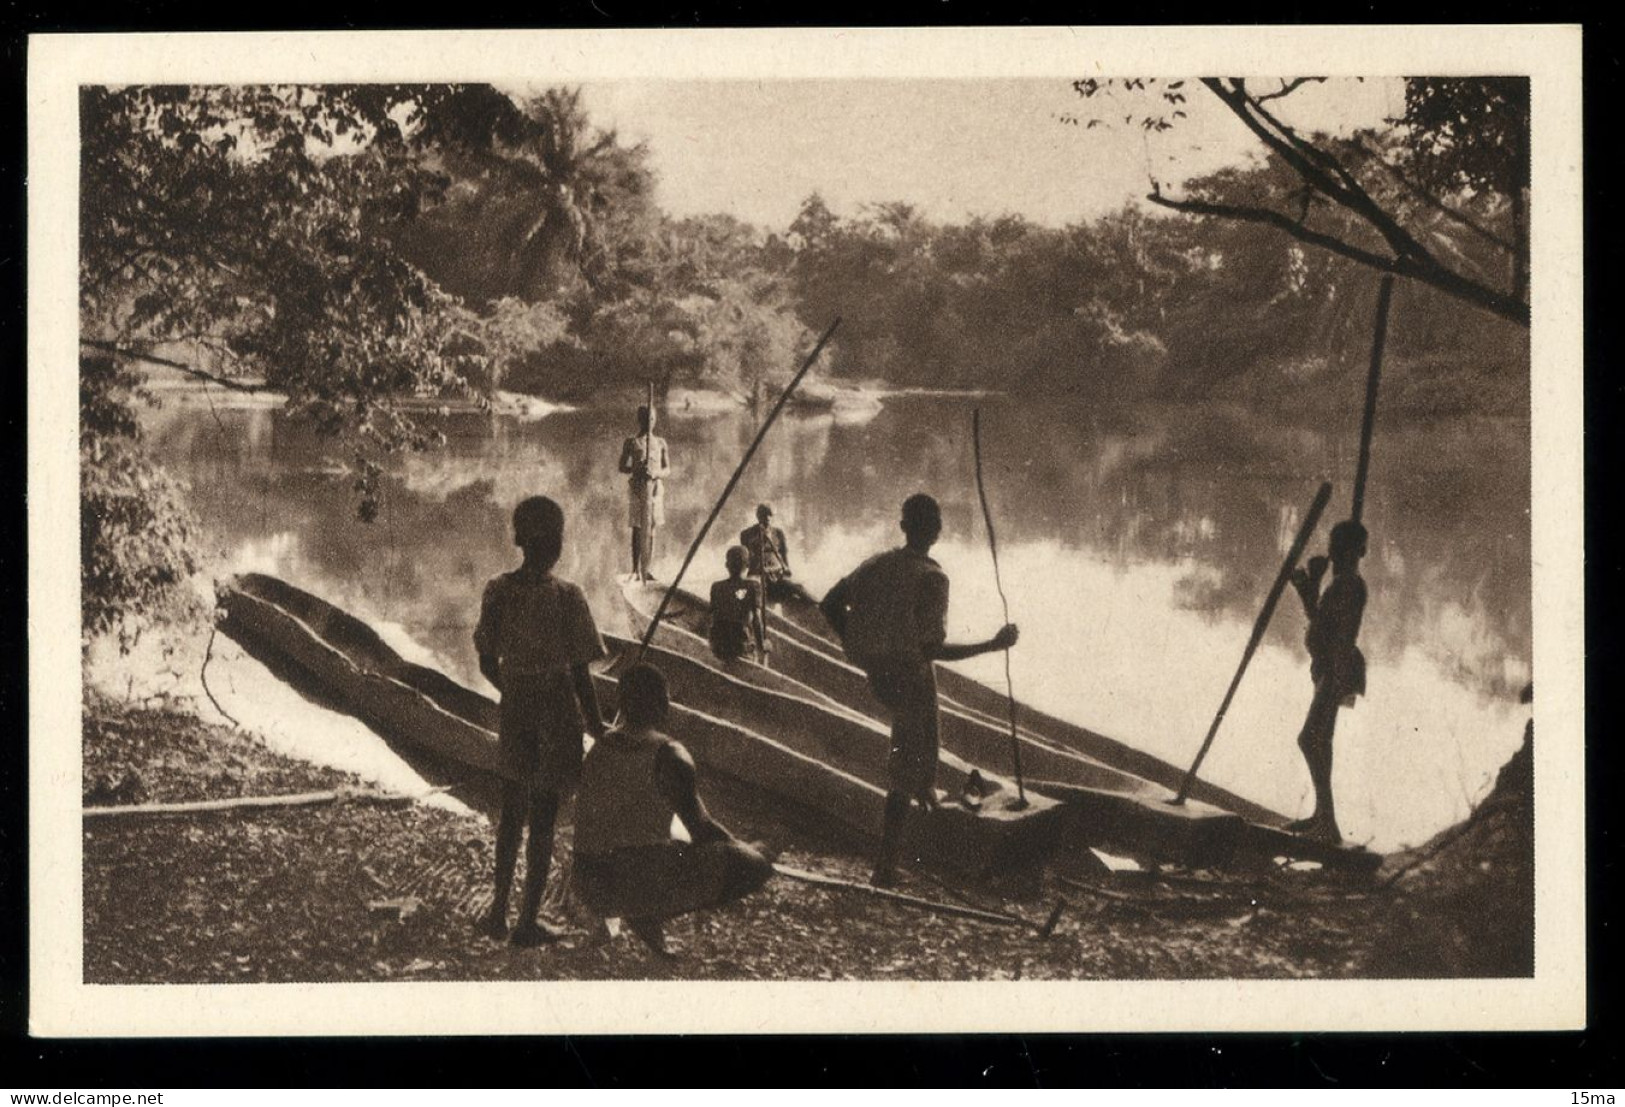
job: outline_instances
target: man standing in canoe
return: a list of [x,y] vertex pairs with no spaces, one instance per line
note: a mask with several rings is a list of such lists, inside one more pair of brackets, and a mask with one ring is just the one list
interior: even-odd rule
[[638,433],[625,439],[619,462],[620,473],[629,474],[628,493],[629,524],[631,529],[632,573],[641,581],[651,580],[650,565],[653,556],[655,531],[664,523],[664,481],[671,471],[667,441],[653,434],[654,417],[651,406],[642,405],[637,410]]
[[474,635],[481,673],[500,691],[499,740],[503,776],[502,801],[495,846],[495,891],[490,911],[479,923],[480,932],[498,940],[506,935],[509,897],[521,836],[529,826],[525,876],[518,925],[511,936],[514,945],[532,946],[558,938],[559,932],[537,918],[551,860],[556,816],[561,798],[574,788],[582,764],[584,727],[597,737],[606,731],[587,664],[606,652],[581,588],[552,574],[562,549],[564,514],[549,497],[532,497],[520,502],[513,514],[514,543],[524,552],[521,568],[492,579],[484,591],[480,619]]
[[1298,742],[1306,760],[1314,791],[1314,810],[1309,817],[1289,824],[1288,829],[1332,845],[1343,839],[1336,820],[1332,789],[1333,737],[1339,706],[1352,706],[1356,697],[1366,692],[1366,662],[1356,643],[1368,591],[1357,566],[1367,551],[1367,532],[1361,524],[1350,519],[1332,527],[1328,550],[1333,579],[1322,593],[1320,585],[1328,558],[1312,557],[1307,570],[1297,569],[1291,578],[1310,620],[1305,639],[1311,658],[1311,674],[1315,691]]
[[740,543],[749,553],[749,574],[765,581],[767,601],[777,603],[800,601],[810,604],[817,602],[801,584],[793,579],[785,531],[772,525],[774,510],[771,504],[763,503],[756,508],[757,524],[740,532]]
[[847,656],[867,673],[872,690],[892,714],[889,778],[882,841],[872,883],[883,886],[894,883],[901,852],[904,823],[912,800],[928,811],[938,805],[935,782],[938,759],[938,719],[934,662],[960,660],[1012,647],[1020,636],[1015,624],[1007,624],[986,642],[953,645],[945,642],[950,580],[928,552],[942,532],[941,509],[933,498],[922,493],[909,497],[903,505],[901,523],[906,545],[870,558],[832,588],[819,606],[840,637]]
[[[576,807],[574,878],[584,904],[605,918],[620,918],[657,954],[666,955],[662,922],[680,915],[729,903],[759,889],[772,874],[772,862],[753,846],[737,840],[709,814],[698,795],[696,766],[688,750],[663,732],[670,704],[664,674],[649,664],[632,666],[619,680],[619,703],[624,724],[598,740],[585,759]],[[681,819],[692,841],[675,841],[670,832],[673,815]]]

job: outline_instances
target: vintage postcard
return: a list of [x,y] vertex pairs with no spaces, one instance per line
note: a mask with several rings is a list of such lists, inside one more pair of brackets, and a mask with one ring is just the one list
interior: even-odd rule
[[1365,26],[37,36],[30,45],[31,1028],[44,1036],[1578,1028],[1586,1019],[1579,29]]

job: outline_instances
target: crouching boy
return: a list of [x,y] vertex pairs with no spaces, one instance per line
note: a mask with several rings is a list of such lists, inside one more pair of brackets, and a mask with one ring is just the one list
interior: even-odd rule
[[[623,725],[596,741],[583,766],[575,816],[574,871],[577,890],[584,904],[604,918],[620,918],[655,952],[666,955],[662,923],[667,919],[735,901],[762,887],[773,871],[771,862],[752,846],[739,841],[709,815],[697,793],[695,764],[685,748],[662,732],[670,706],[665,678],[655,667],[639,664],[629,669],[620,680],[619,699]],[[671,838],[673,814],[680,818],[693,840],[685,843]]]

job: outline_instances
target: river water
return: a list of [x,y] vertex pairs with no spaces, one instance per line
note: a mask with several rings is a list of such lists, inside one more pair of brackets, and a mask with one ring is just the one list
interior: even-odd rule
[[[1011,615],[1024,632],[1011,663],[1018,697],[1183,765],[1196,751],[1232,675],[1263,597],[1321,478],[1338,485],[1314,547],[1323,551],[1326,527],[1347,512],[1359,412],[1335,426],[1295,423],[1222,408],[1151,408],[1112,417],[997,397],[982,401],[987,474]],[[535,419],[473,414],[442,417],[446,448],[393,461],[378,521],[362,525],[338,446],[277,411],[174,391],[146,420],[154,452],[184,482],[219,572],[253,569],[277,574],[370,620],[405,652],[480,687],[470,638],[484,581],[518,562],[507,519],[522,496],[545,493],[564,505],[569,523],[560,573],[584,585],[602,628],[627,631],[613,580],[628,568],[624,480],[614,471],[628,413],[578,410]],[[1516,704],[1530,664],[1529,436],[1526,419],[1467,418],[1380,426],[1364,516],[1373,538],[1363,569],[1371,593],[1361,642],[1369,661],[1369,694],[1339,717],[1335,785],[1344,833],[1381,851],[1418,842],[1464,816],[1517,745],[1529,710]],[[695,588],[721,575],[722,554],[762,499],[775,503],[799,577],[818,594],[864,556],[898,542],[897,506],[912,491],[930,490],[944,505],[945,532],[935,554],[952,579],[951,638],[985,638],[1000,622],[999,600],[976,496],[967,398],[894,395],[865,423],[789,414],[774,427],[688,575]],[[1205,777],[1291,816],[1308,813],[1310,786],[1294,741],[1311,693],[1300,605],[1287,593],[1203,769]],[[675,466],[656,571],[669,578],[755,431],[754,418],[745,412],[663,421]],[[989,655],[961,667],[1002,685],[1002,661]]]

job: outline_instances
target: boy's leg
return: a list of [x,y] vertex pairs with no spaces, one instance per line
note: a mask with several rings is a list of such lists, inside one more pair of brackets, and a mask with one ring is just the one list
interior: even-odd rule
[[1338,704],[1329,681],[1323,681],[1316,689],[1298,743],[1305,758],[1315,796],[1313,813],[1307,818],[1288,825],[1290,830],[1316,832],[1318,836],[1328,837],[1337,833],[1331,784],[1332,742]]
[[910,802],[909,796],[903,792],[889,791],[886,798],[881,842],[876,864],[871,877],[871,884],[881,887],[888,887],[896,882],[896,869],[902,852],[902,837]]
[[523,786],[506,780],[502,789],[502,802],[495,843],[494,858],[495,871],[493,900],[489,911],[480,924],[481,931],[493,937],[501,937],[507,933],[506,919],[512,882],[525,813],[525,799]]
[[626,923],[635,935],[653,952],[658,956],[669,959],[673,956],[666,947],[663,926],[660,921],[652,919],[627,919]]
[[642,527],[634,526],[631,531],[632,574],[642,579],[643,574],[643,552],[644,546],[643,531]]
[[649,850],[641,850],[620,875],[632,885],[623,890],[622,898],[629,928],[653,950],[666,954],[662,925],[667,920],[693,912],[715,908],[738,900],[760,889],[773,874],[772,862],[752,846],[734,839],[694,845],[690,843],[675,843]]
[[549,872],[553,847],[556,816],[559,803],[557,794],[551,791],[537,791],[530,797],[528,808],[529,823],[526,853],[526,869],[518,923],[514,933],[515,944],[529,944],[558,937],[558,929],[537,920]]

